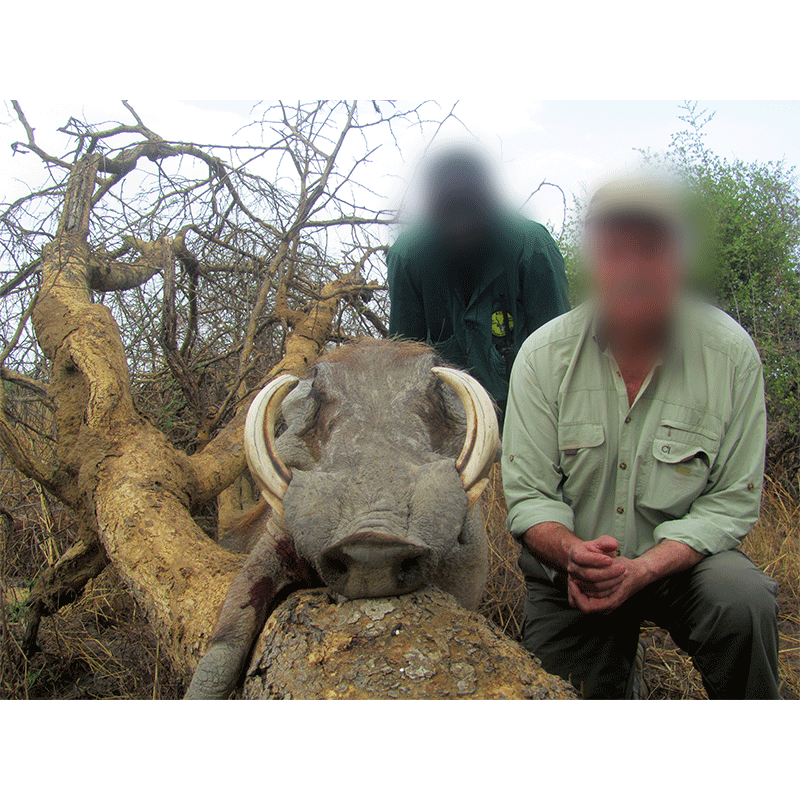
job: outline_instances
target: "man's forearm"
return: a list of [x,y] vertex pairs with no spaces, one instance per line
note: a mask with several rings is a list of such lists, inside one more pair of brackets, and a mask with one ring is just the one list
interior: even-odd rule
[[634,560],[644,568],[644,576],[647,584],[667,576],[693,567],[703,559],[703,555],[684,543],[672,540],[664,540]]
[[[651,583],[667,576],[693,567],[703,559],[703,555],[684,543],[672,540],[665,540],[633,560],[615,557],[616,540],[604,536],[594,542],[585,543],[561,523],[545,522],[532,526],[522,537],[523,544],[536,558],[577,581],[576,588],[586,595],[583,599],[587,605],[580,610],[605,610],[604,602],[612,607],[614,603],[615,584],[620,584],[620,591],[624,590],[626,597],[636,593]],[[576,546],[595,549],[599,544],[605,555],[581,554]],[[596,609],[588,607],[592,603],[598,605]],[[624,574],[620,570],[624,564]]]
[[567,572],[570,548],[575,544],[580,542],[573,532],[563,525],[555,522],[544,522],[533,526],[526,531],[522,538],[524,546],[539,560],[562,572]]

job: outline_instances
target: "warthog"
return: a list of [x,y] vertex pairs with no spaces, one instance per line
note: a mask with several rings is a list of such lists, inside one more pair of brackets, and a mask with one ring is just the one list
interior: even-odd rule
[[[464,606],[475,609],[482,596],[488,564],[486,533],[477,503],[499,446],[498,425],[493,403],[484,389],[468,374],[443,366],[431,349],[415,343],[367,340],[338,349],[320,359],[303,380],[285,374],[269,383],[253,401],[247,417],[244,442],[250,470],[273,514],[253,514],[238,535],[260,534],[250,556],[228,591],[209,649],[198,666],[187,694],[187,698],[225,698],[232,692],[244,668],[247,656],[271,609],[288,586],[325,584],[339,594],[351,599],[405,594],[432,583],[455,596]],[[274,438],[279,414],[283,416],[286,431]]]

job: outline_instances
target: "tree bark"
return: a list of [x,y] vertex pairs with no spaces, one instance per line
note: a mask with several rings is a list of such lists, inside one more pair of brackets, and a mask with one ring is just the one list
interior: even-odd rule
[[398,597],[347,601],[335,598],[327,589],[296,592],[272,614],[255,648],[256,653],[246,677],[242,696],[249,699],[574,699],[578,695],[568,683],[545,672],[534,658],[482,617],[459,606],[451,596],[436,588]]
[[[29,603],[28,638],[35,637],[38,618],[77,598],[86,582],[99,573],[109,559],[142,607],[161,641],[162,649],[177,669],[190,674],[202,654],[229,585],[243,560],[212,542],[193,521],[190,510],[215,498],[243,472],[245,463],[242,439],[244,420],[253,392],[243,399],[233,420],[200,452],[192,457],[173,447],[164,435],[135,410],[125,354],[117,324],[106,307],[91,301],[90,287],[97,281],[96,261],[88,244],[89,219],[99,155],[87,155],[74,165],[67,186],[62,216],[55,239],[45,247],[41,257],[42,280],[32,317],[39,345],[53,366],[49,392],[56,408],[56,465],[40,465],[24,439],[5,418],[0,417],[0,444],[16,466],[42,484],[72,509],[77,519],[80,540],[57,565],[41,574]],[[286,356],[266,377],[303,370],[318,354],[328,338],[341,297],[364,288],[358,275],[338,279],[324,288],[318,302],[302,312],[293,312],[294,333],[287,342]]]
[[193,467],[188,457],[177,449],[134,408],[124,350],[116,323],[106,307],[91,302],[89,289],[92,260],[87,241],[90,200],[98,157],[86,157],[76,165],[69,180],[61,223],[55,240],[45,248],[42,258],[42,283],[32,317],[38,340],[46,356],[52,360],[51,395],[56,405],[57,465],[48,484],[76,515],[81,539],[63,562],[41,576],[31,597],[30,612],[41,614],[75,598],[87,580],[97,574],[108,557],[144,609],[175,667],[190,672],[215,622],[217,611],[241,560],[221,550],[202,533],[190,516],[195,494],[201,494],[204,475]]

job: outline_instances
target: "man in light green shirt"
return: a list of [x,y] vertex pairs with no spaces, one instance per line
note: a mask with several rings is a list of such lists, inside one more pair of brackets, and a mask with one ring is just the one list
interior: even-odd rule
[[520,563],[528,583],[522,639],[548,670],[570,680],[589,697],[616,698],[631,697],[639,627],[646,618],[670,630],[674,640],[692,656],[711,698],[778,698],[776,585],[736,548],[758,519],[764,467],[766,419],[761,361],[749,335],[725,313],[684,295],[685,229],[678,200],[669,186],[640,175],[611,183],[594,195],[586,219],[586,246],[595,298],[537,330],[522,346],[512,374],[503,441],[503,476],[511,533],[524,544]]

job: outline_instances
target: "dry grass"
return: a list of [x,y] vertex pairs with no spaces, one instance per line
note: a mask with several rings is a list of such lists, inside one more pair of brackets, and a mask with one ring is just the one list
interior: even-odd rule
[[[780,587],[778,598],[779,613],[781,694],[786,699],[800,699],[800,506],[781,485],[768,479],[763,496],[761,519],[742,546],[742,550],[763,570],[777,581]],[[643,634],[649,646],[645,676],[651,699],[701,699],[707,697],[699,676],[693,668],[689,656],[677,647],[664,630],[653,627],[643,629]]]
[[769,482],[759,523],[746,541],[743,549],[753,561],[776,580],[780,586],[778,601],[780,609],[779,629],[781,634],[780,652],[781,658],[781,675],[785,692],[791,692],[792,699],[800,699],[800,505],[779,485]]
[[4,529],[0,555],[0,699],[174,698],[181,695],[183,687],[160,656],[155,636],[127,590],[110,568],[89,584],[82,597],[56,615],[42,621],[38,640],[40,650],[26,659],[20,648],[24,603],[33,579],[40,569],[55,562],[75,539],[68,512],[0,462],[0,506],[11,512],[13,520],[10,530]]
[[0,697],[34,699],[170,699],[180,697],[183,690],[182,682],[173,675],[167,663],[161,658],[155,637],[130,595],[110,568],[91,583],[80,600],[42,622],[38,641],[40,650],[26,659],[17,645],[21,634],[20,617],[22,593],[5,605],[13,648],[9,664],[4,664]]
[[521,548],[512,538],[506,528],[507,508],[503,492],[499,465],[494,465],[488,486],[481,499],[489,537],[489,572],[484,599],[480,611],[495,623],[507,635],[516,640],[521,639],[521,623],[525,590],[525,581],[517,564]]

